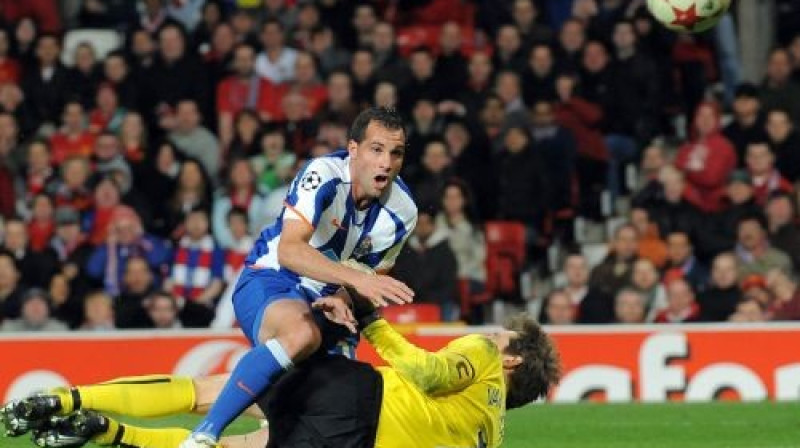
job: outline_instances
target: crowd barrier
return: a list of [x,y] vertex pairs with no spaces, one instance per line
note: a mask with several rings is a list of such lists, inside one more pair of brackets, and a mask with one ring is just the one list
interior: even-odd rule
[[[562,355],[564,374],[560,384],[549,399],[558,402],[573,402],[585,400],[624,402],[637,400],[658,402],[674,400],[699,401],[722,400],[800,400],[800,324],[657,326],[605,326],[549,328]],[[0,334],[0,394],[4,401],[57,385],[91,383],[121,376],[160,373],[199,376],[220,373],[232,368],[249,346],[238,331],[181,331],[167,332],[122,331],[111,333]],[[417,345],[432,350],[440,348],[455,337],[471,332],[492,332],[492,327],[451,327],[406,327],[407,337]],[[360,359],[377,364],[379,360],[372,349],[365,343],[359,346],[358,355]]]

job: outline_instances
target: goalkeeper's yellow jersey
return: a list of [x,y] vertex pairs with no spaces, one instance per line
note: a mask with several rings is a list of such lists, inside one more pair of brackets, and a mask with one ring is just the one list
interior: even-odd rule
[[383,378],[384,391],[375,448],[483,448],[498,447],[503,440],[506,392],[501,356],[495,343],[484,336],[470,335],[455,340],[438,352],[431,353],[414,346],[398,333],[384,320],[378,320],[367,327],[364,334],[380,355],[392,367],[381,367],[377,369]]

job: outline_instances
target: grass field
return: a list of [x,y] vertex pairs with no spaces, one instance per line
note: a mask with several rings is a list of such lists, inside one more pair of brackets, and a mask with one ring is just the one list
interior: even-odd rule
[[[711,404],[615,405],[552,405],[534,406],[508,413],[505,448],[570,448],[574,447],[603,448],[645,447],[650,448],[720,448],[724,447],[769,448],[800,447],[800,404],[760,403],[756,404],[715,403]],[[20,448],[33,446],[27,438],[17,439],[0,439],[0,448]],[[187,416],[157,421],[159,425],[164,424],[191,427],[197,418]],[[238,422],[231,428],[232,432],[246,432],[256,426],[254,421],[243,420]],[[150,427],[153,422],[143,422]]]

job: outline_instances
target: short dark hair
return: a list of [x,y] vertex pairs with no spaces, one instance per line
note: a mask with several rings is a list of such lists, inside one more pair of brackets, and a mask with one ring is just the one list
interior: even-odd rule
[[769,228],[767,220],[763,213],[757,211],[753,211],[745,214],[739,218],[737,225],[737,229],[745,222],[754,222],[758,224],[764,232]]
[[513,409],[523,406],[547,395],[549,391],[559,380],[561,373],[560,357],[556,348],[551,339],[543,330],[529,315],[523,313],[511,318],[505,325],[507,329],[514,331],[518,334],[517,338],[512,338],[506,352],[513,355],[519,355],[522,359],[522,363],[518,365],[510,376],[506,401],[506,409]]
[[370,123],[374,121],[386,128],[392,130],[401,130],[405,133],[405,126],[403,118],[395,108],[391,107],[370,107],[359,114],[354,121],[348,133],[348,140],[352,140],[357,143],[361,143],[365,136],[366,129]]
[[241,217],[249,226],[249,216],[248,212],[245,208],[238,206],[233,206],[229,211],[226,216],[226,220],[230,220],[232,217],[236,216]]

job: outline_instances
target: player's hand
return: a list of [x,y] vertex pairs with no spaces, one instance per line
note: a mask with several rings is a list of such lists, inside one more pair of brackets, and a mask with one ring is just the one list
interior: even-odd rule
[[351,285],[354,290],[362,297],[368,299],[375,307],[383,307],[388,306],[390,301],[396,304],[404,304],[412,302],[414,297],[414,292],[404,283],[386,275],[375,275],[363,274],[358,277],[358,280]]
[[335,323],[345,326],[353,333],[358,333],[356,320],[351,309],[343,298],[335,296],[330,296],[321,298],[312,303],[312,308],[322,311],[327,319]]

